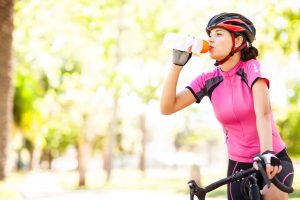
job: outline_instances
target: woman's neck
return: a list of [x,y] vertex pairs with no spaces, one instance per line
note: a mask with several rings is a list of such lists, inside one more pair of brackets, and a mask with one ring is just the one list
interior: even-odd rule
[[231,69],[240,61],[241,57],[241,53],[239,52],[236,53],[232,56],[224,63],[220,66],[221,70],[224,71],[229,71]]

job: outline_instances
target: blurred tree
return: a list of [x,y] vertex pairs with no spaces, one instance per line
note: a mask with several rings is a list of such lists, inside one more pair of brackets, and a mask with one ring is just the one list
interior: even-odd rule
[[[43,136],[44,149],[50,160],[65,150],[68,134],[70,139],[68,144],[77,145],[79,137],[73,136],[79,132],[70,128],[82,130],[75,125],[70,117],[75,110],[80,115],[90,114],[90,110],[85,113],[79,109],[90,103],[86,101],[80,102],[75,95],[73,101],[64,97],[86,90],[95,91],[96,86],[100,84],[100,88],[105,88],[107,98],[112,100],[113,104],[102,105],[109,111],[97,110],[104,113],[103,117],[108,119],[108,131],[99,130],[94,132],[106,133],[108,137],[101,142],[107,142],[107,145],[101,145],[106,151],[105,168],[109,177],[111,164],[113,157],[113,149],[116,148],[115,133],[117,131],[118,121],[119,98],[124,94],[122,90],[125,86],[123,63],[129,59],[134,63],[142,58],[144,62],[136,67],[143,68],[148,67],[147,63],[151,60],[159,60],[160,52],[157,48],[160,44],[163,36],[167,29],[158,29],[162,7],[160,2],[153,6],[137,1],[122,0],[95,2],[80,1],[75,4],[71,1],[64,1],[59,4],[54,0],[42,5],[34,1],[18,2],[16,8],[18,15],[17,23],[18,27],[16,34],[18,41],[16,41],[18,62],[20,69],[27,72],[28,77],[22,79],[22,74],[17,78],[20,83],[16,97],[15,111],[17,121],[23,121],[40,123],[39,130],[31,130],[24,136],[33,142],[32,147],[35,147],[36,140]],[[150,85],[140,89],[151,98],[154,91],[149,80]],[[31,92],[25,88],[27,83],[31,84]],[[39,96],[40,89],[44,89],[46,93]],[[17,103],[24,101],[26,96],[28,104]],[[93,113],[91,118],[102,115]],[[65,117],[69,119],[70,124],[66,123]],[[25,92],[31,95],[21,96]],[[100,70],[93,70],[94,65]],[[157,89],[158,82],[154,81]],[[154,75],[151,79],[158,79]],[[157,61],[156,68],[160,67]],[[90,82],[84,82],[86,78]],[[149,76],[144,76],[145,80]]]
[[[261,44],[259,48],[262,52],[262,53],[276,50],[281,49],[284,54],[288,55],[294,52],[298,52],[298,57],[300,52],[300,8],[296,7],[288,7],[285,5],[285,1],[281,0],[277,0],[267,6],[267,11],[262,16],[264,20],[262,22],[264,26],[263,32],[266,39]],[[281,4],[283,6],[277,6]]]
[[[269,51],[278,51],[284,53],[285,58],[286,57],[296,53],[296,57],[287,57],[290,58],[299,58],[300,54],[300,7],[288,7],[284,5],[285,1],[279,0],[274,2],[268,6],[267,12],[263,15],[264,21],[265,26],[263,31],[267,37],[271,42],[266,42],[262,43],[260,48],[263,53]],[[299,129],[300,125],[298,120],[300,116],[299,108],[300,102],[299,93],[300,91],[299,80],[288,80],[292,78],[288,78],[287,83],[287,90],[289,90],[288,103],[287,107],[283,110],[285,111],[284,118],[277,120],[278,125],[282,136],[284,140],[291,155],[296,156],[300,156],[300,146],[296,143],[300,138]],[[286,67],[288,66],[284,65],[285,70],[291,70],[292,66]],[[295,60],[295,64],[300,62]],[[286,59],[284,64],[287,64]],[[293,64],[292,62],[289,63]]]
[[12,61],[12,46],[13,24],[13,20],[14,0],[0,0],[0,92],[1,96],[0,105],[0,180],[4,180],[7,175],[7,171],[8,145],[9,135],[11,131],[12,107],[13,88],[12,85],[13,70]]
[[[20,147],[19,152],[22,148],[26,148],[30,154],[30,159],[29,168],[34,169],[38,167],[41,147],[39,144],[41,140],[41,132],[40,130],[43,123],[40,112],[39,108],[37,105],[38,100],[44,96],[46,92],[45,83],[43,77],[36,77],[34,73],[30,72],[29,67],[24,63],[26,67],[17,65],[15,81],[15,90],[13,104],[13,115],[15,127],[23,134],[24,140],[23,147]],[[21,59],[20,58],[17,54],[17,58]]]
[[[78,157],[81,181],[84,177],[84,156],[88,156],[83,146],[93,143],[94,147],[103,152],[104,156],[104,167],[107,173],[107,180],[110,179],[114,156],[125,151],[116,151],[129,131],[122,128],[124,119],[129,115],[122,116],[122,108],[130,106],[136,106],[131,104],[123,105],[122,100],[129,96],[138,97],[139,111],[137,115],[139,119],[131,124],[143,132],[141,137],[135,135],[139,140],[141,148],[138,152],[132,152],[140,155],[140,167],[143,171],[146,166],[145,159],[146,145],[150,137],[150,132],[147,128],[147,120],[146,111],[152,100],[156,100],[163,73],[162,65],[168,58],[161,44],[162,39],[166,32],[198,32],[200,27],[207,12],[207,7],[198,8],[191,2],[180,3],[170,0],[149,2],[136,0],[88,1],[80,1],[66,0],[62,1],[50,0],[42,4],[37,1],[18,1],[16,8],[18,16],[15,46],[18,66],[17,89],[15,104],[15,120],[24,127],[25,121],[31,128],[23,135],[35,145],[43,137],[44,154],[48,154],[49,162],[54,158],[62,154],[69,144],[78,148]],[[180,5],[188,6],[191,11],[182,15]],[[187,140],[193,139],[195,131],[188,128],[191,137],[184,135]],[[187,148],[191,141],[186,141]]]
[[292,156],[299,157],[300,155],[300,145],[298,141],[300,140],[300,132],[299,134],[300,126],[300,105],[299,107],[300,101],[300,83],[298,82],[294,82],[290,83],[290,89],[289,104],[287,108],[285,110],[285,116],[283,119],[279,119],[277,122],[279,127],[279,129],[286,144],[289,152]]
[[[118,128],[120,97],[135,94],[137,95],[145,108],[150,101],[155,99],[157,90],[161,83],[161,78],[154,74],[150,75],[148,72],[160,67],[158,60],[161,58],[160,52],[157,47],[160,46],[163,36],[171,28],[158,28],[162,9],[163,2],[156,2],[151,4],[132,0],[117,0],[107,4],[102,7],[102,13],[108,15],[111,20],[103,22],[102,26],[107,28],[100,31],[103,41],[102,41],[104,49],[103,54],[103,58],[106,62],[102,72],[102,84],[113,103],[111,106],[111,119],[109,123],[107,139],[107,143],[105,151],[105,158],[104,166],[107,172],[107,180],[109,180],[112,166],[112,160],[114,156],[116,145],[116,135]],[[143,109],[138,113],[142,113],[139,121],[139,125],[142,132],[140,159],[140,169],[145,170],[145,148],[147,140],[146,131],[145,110]],[[93,18],[95,22],[102,20]],[[141,82],[136,82],[141,79],[144,80]],[[129,86],[131,90],[125,90]],[[150,66],[151,61],[155,63]],[[134,71],[136,73],[129,73]]]
[[[30,153],[30,161],[29,166],[31,170],[39,167],[40,158],[42,134],[41,128],[44,122],[41,115],[41,111],[39,107],[39,101],[43,98],[47,91],[48,87],[48,83],[47,76],[40,71],[33,70],[33,65],[34,67],[37,61],[33,58],[34,44],[31,45],[31,51],[28,50],[26,45],[32,41],[33,41],[30,36],[29,26],[35,23],[35,19],[30,23],[20,16],[27,3],[30,9],[30,2],[23,2],[17,1],[15,7],[15,25],[16,27],[14,33],[15,38],[14,40],[15,54],[16,75],[14,78],[16,83],[15,88],[13,111],[14,125],[17,132],[22,134],[23,140],[22,146],[18,147],[19,154],[23,148],[27,149]],[[34,17],[28,16],[29,19]],[[22,159],[20,155],[18,159]]]
[[[107,143],[104,149],[104,168],[107,174],[106,179],[107,183],[110,181],[113,167],[114,152],[116,143],[116,137],[118,117],[119,107],[119,99],[122,91],[123,83],[123,77],[121,72],[119,71],[118,66],[122,62],[123,56],[121,52],[121,48],[122,42],[121,38],[126,27],[122,24],[124,17],[125,19],[124,7],[127,1],[125,0],[118,0],[109,3],[112,6],[107,5],[106,12],[110,9],[115,15],[115,26],[111,27],[114,29],[115,36],[114,40],[109,39],[104,43],[106,51],[110,51],[114,54],[108,55],[110,62],[108,62],[109,69],[104,70],[104,85],[108,93],[112,98],[112,111],[111,118],[108,129],[107,134]],[[107,43],[107,41],[111,41]]]
[[118,79],[115,72],[110,74],[106,74],[106,75],[109,79],[111,84],[107,84],[107,88],[111,93],[113,97],[113,103],[112,110],[111,121],[109,124],[109,129],[107,133],[107,144],[105,145],[104,152],[104,168],[106,172],[106,181],[108,182],[110,181],[113,168],[114,151],[116,140],[116,135],[118,116],[118,111],[119,107],[118,105],[120,96],[121,88],[121,83]]
[[139,120],[139,127],[141,131],[142,134],[141,139],[141,149],[139,157],[140,157],[139,166],[139,168],[144,174],[146,170],[146,158],[147,144],[149,140],[149,132],[147,128],[147,124],[146,117],[148,104],[153,100],[154,100],[158,99],[157,92],[157,90],[161,83],[160,82],[158,78],[156,85],[150,83],[144,86],[143,88],[139,89],[135,86],[131,86],[134,92],[138,95],[142,102],[143,106],[144,109],[140,111]]
[[64,1],[59,3],[55,0],[51,0],[44,4],[40,4],[35,1],[18,1],[16,6],[17,18],[16,22],[17,26],[15,34],[17,39],[15,43],[16,49],[16,62],[18,66],[18,76],[16,77],[17,87],[17,92],[15,96],[15,123],[22,131],[26,140],[30,141],[32,149],[36,149],[38,145],[42,144],[44,149],[43,158],[48,158],[50,168],[52,159],[62,154],[66,149],[70,145],[76,146],[78,151],[78,167],[80,174],[79,184],[83,186],[85,177],[85,166],[87,163],[83,158],[87,157],[87,153],[82,146],[85,146],[87,130],[84,129],[92,108],[84,105],[91,105],[91,101],[96,87],[87,81],[91,73],[82,66],[91,65],[90,56],[94,56],[99,53],[95,50],[95,54],[90,53],[95,46],[86,47],[86,44],[92,44],[91,38],[88,30],[84,30],[81,18],[85,13],[75,9],[83,9],[86,2],[82,2]]
[[[168,15],[168,12],[164,8],[168,7],[170,12],[175,5],[172,1],[150,2],[137,3],[133,1],[134,5],[132,9],[131,18],[135,25],[134,28],[127,29],[124,35],[126,35],[128,40],[132,41],[133,48],[130,51],[131,55],[127,55],[129,56],[138,63],[136,66],[132,66],[130,71],[134,71],[125,81],[130,86],[131,92],[137,96],[141,105],[138,116],[138,123],[136,123],[142,135],[140,137],[139,164],[139,168],[144,175],[147,165],[146,161],[147,149],[147,144],[150,139],[150,130],[146,127],[150,126],[147,122],[147,110],[151,101],[157,101],[159,98],[157,93],[163,81],[163,74],[159,73],[161,70],[160,60],[162,60],[163,56],[161,45],[164,35],[168,32],[177,32],[178,30],[173,23],[167,24],[163,26],[161,24],[163,15]],[[138,39],[141,42],[137,42]]]

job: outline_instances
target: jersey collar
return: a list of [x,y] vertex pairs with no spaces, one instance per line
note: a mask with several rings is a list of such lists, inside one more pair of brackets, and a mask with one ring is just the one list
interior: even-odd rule
[[239,70],[243,63],[243,62],[241,59],[234,67],[227,71],[222,71],[220,66],[218,66],[219,71],[221,72],[223,76],[231,76],[235,75],[238,70]]

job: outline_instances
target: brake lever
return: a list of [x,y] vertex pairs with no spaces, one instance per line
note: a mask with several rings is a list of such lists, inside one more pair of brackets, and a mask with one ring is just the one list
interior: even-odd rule
[[268,184],[267,185],[269,189],[271,185],[271,181],[270,181],[264,168],[261,161],[256,161],[257,163],[258,168],[260,172],[263,177],[264,181]]

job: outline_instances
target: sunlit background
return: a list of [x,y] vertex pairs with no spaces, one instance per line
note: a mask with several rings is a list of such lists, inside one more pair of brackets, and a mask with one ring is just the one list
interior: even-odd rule
[[[199,104],[195,104],[176,114],[165,116],[160,114],[159,101],[164,79],[171,65],[172,51],[162,45],[164,35],[169,32],[173,32],[207,39],[205,28],[209,18],[221,12],[237,12],[246,16],[254,22],[257,30],[257,36],[253,45],[260,50],[259,60],[270,80],[270,93],[273,110],[279,129],[295,164],[295,192],[289,196],[294,200],[300,199],[300,143],[300,59],[300,0],[253,0],[248,2],[239,0],[97,0],[15,0],[13,40],[13,120],[8,142],[7,174],[0,182],[0,199],[10,200],[87,199],[117,200],[121,198],[136,199],[189,199],[187,181],[193,178],[204,186],[226,176],[227,154],[221,127],[215,118],[208,97]],[[182,72],[178,85],[178,89],[184,89],[196,75],[205,70],[212,69],[214,61],[206,54],[194,55]],[[226,199],[226,187],[222,187],[209,195],[209,199]]]

